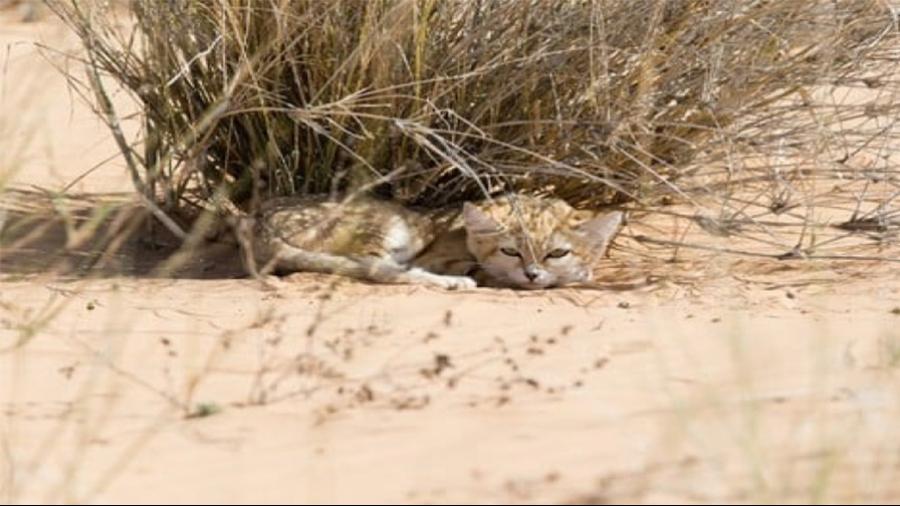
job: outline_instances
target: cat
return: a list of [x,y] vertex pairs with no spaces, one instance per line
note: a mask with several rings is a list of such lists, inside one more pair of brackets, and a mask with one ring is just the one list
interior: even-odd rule
[[469,289],[479,285],[523,289],[539,289],[590,283],[594,267],[621,226],[624,213],[616,212],[599,215],[586,211],[577,211],[560,199],[513,194],[503,197],[436,210],[417,211],[392,202],[363,197],[335,203],[326,197],[287,197],[266,202],[255,219],[241,221],[239,228],[245,266],[254,276],[305,271],[330,273],[381,283],[423,284],[449,289]]

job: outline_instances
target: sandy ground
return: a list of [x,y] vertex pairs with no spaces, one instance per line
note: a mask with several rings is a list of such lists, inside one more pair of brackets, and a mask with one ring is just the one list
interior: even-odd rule
[[[67,239],[65,231],[0,259],[0,499],[4,502],[197,502],[530,503],[827,501],[900,502],[900,280],[895,267],[876,263],[794,263],[699,256],[674,264],[633,262],[626,249],[614,250],[604,269],[607,282],[627,275],[628,283],[609,284],[609,289],[520,293],[498,289],[449,294],[418,287],[378,287],[317,275],[297,275],[274,290],[228,275],[230,259],[214,256],[195,262],[187,276],[161,277],[104,271],[91,279],[51,276],[45,272]],[[0,25],[5,70],[0,87],[0,159],[16,188],[41,188],[93,193],[129,190],[127,178],[102,125],[69,92],[53,66],[64,60],[51,53],[42,58],[27,41],[44,40],[53,47],[70,48],[74,43],[52,22],[24,26],[7,17]],[[153,256],[137,247],[123,250],[123,266],[136,256]],[[108,157],[114,160],[78,179]]]

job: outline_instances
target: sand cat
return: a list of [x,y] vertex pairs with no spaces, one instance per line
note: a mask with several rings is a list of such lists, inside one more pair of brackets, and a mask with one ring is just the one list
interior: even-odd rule
[[416,211],[391,202],[362,197],[341,202],[333,202],[324,197],[303,197],[275,199],[263,206],[257,218],[242,224],[245,263],[252,274],[285,273],[304,271],[332,273],[373,282],[422,284],[451,289],[467,289],[477,285],[529,289],[539,289],[591,282],[593,268],[622,224],[622,212],[599,215],[574,209],[562,200],[513,194],[508,196],[435,211]]

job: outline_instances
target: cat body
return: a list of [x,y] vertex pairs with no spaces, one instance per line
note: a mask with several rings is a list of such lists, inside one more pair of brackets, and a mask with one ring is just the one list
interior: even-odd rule
[[330,273],[381,283],[425,284],[450,289],[472,288],[477,285],[535,289],[590,282],[594,264],[602,255],[621,224],[622,214],[618,212],[600,216],[573,209],[562,200],[518,194],[438,210],[418,211],[391,202],[362,197],[336,202],[323,197],[294,197],[275,199],[265,204],[255,220],[243,223],[244,262],[252,274],[287,273],[305,271]]

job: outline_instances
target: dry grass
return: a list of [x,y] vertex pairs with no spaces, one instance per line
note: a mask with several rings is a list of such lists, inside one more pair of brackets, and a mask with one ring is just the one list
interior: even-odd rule
[[[168,208],[206,205],[222,196],[244,205],[256,198],[364,187],[409,203],[439,205],[506,189],[552,192],[576,204],[597,206],[630,199],[656,206],[659,197],[692,197],[712,191],[716,197],[760,180],[789,180],[805,155],[828,152],[833,163],[846,163],[885,129],[872,119],[896,116],[895,103],[855,104],[838,101],[832,90],[879,86],[889,95],[897,90],[887,61],[896,35],[893,13],[880,0],[834,3],[811,0],[792,2],[668,1],[397,1],[357,2],[181,0],[168,2],[138,1],[128,22],[78,0],[55,2],[55,7],[80,35],[87,49],[88,79],[83,85],[115,131],[120,120],[109,107],[101,77],[111,76],[141,104],[144,133],[138,144],[122,138],[122,149],[131,164],[137,189]],[[743,167],[746,161],[777,153],[783,161],[780,177]],[[823,134],[842,124],[840,135]]]
[[[252,211],[261,201],[277,195],[365,190],[413,205],[438,206],[510,190],[555,194],[578,206],[628,205],[637,224],[648,214],[672,216],[674,227],[631,229],[641,255],[656,248],[675,256],[680,248],[711,248],[716,252],[784,259],[840,258],[885,259],[898,234],[897,161],[889,149],[897,140],[897,26],[894,12],[881,1],[830,2],[624,1],[342,1],[336,2],[187,0],[135,3],[131,14],[78,0],[51,3],[84,42],[87,79],[72,78],[74,87],[93,104],[115,135],[145,208],[177,236],[187,240],[195,217],[237,207]],[[120,117],[109,98],[122,89],[133,96],[141,111],[138,117]],[[137,120],[143,125],[138,139],[125,138],[122,123]],[[700,241],[685,240],[696,231],[705,234]]]

